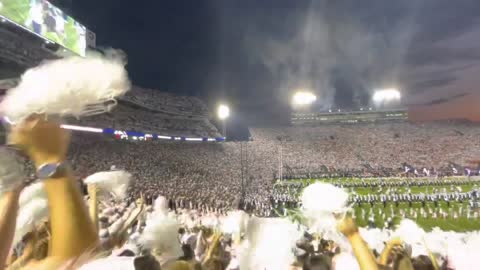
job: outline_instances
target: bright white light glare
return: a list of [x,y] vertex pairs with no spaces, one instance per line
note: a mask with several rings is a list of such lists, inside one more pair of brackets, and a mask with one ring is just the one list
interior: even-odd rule
[[5,115],[4,119],[8,124],[12,125],[15,123],[13,122],[6,116]]
[[[88,132],[99,133],[103,133],[103,129],[99,128],[88,127],[69,125],[61,125],[61,128],[69,130],[78,131]],[[157,135],[158,140],[159,139],[164,139],[169,140],[173,138],[170,136]],[[187,138],[184,140],[189,141],[203,141],[203,138]],[[8,124],[12,125],[16,124],[8,118],[9,117],[4,116],[3,118]],[[128,135],[123,131],[116,131],[115,134],[122,134],[122,136],[126,136],[128,139]],[[147,138],[151,138],[154,136],[151,134],[145,134],[144,137]],[[212,142],[217,140],[214,138],[207,138],[207,141]],[[173,139],[178,141],[182,139],[181,137],[174,137]],[[133,136],[132,135],[132,139],[136,140],[140,138]]]
[[392,89],[394,88],[390,89],[386,89],[378,90],[374,93],[373,97],[373,101],[376,103],[380,103],[393,101],[397,101],[401,99],[401,95],[399,91],[396,89]]
[[317,97],[313,94],[309,92],[297,92],[293,97],[293,104],[296,105],[307,105],[311,104],[316,101]]
[[[61,128],[69,130],[79,131],[90,132],[99,133],[103,133],[103,129],[90,127],[86,127],[70,125],[61,125]],[[15,123],[5,116],[4,119],[8,124],[12,125],[16,124]]]
[[228,106],[224,105],[220,105],[218,108],[217,114],[219,119],[223,120],[229,117],[230,115],[230,110]]
[[79,126],[67,125],[61,125],[62,128],[65,129],[79,131],[90,132],[99,133],[103,133],[103,129],[98,128],[86,127]]

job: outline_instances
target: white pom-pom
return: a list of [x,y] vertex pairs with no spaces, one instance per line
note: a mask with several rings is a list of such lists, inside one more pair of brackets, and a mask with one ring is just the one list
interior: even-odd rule
[[216,216],[212,214],[208,214],[201,217],[200,220],[201,225],[207,227],[207,228],[218,229],[220,225],[220,220]]
[[125,197],[132,175],[125,171],[108,171],[104,172],[99,172],[89,176],[84,180],[84,184],[95,184],[102,192],[106,192],[111,194],[115,197],[121,199]]
[[348,201],[348,195],[345,191],[330,184],[324,183],[315,183],[305,188],[301,196],[302,210],[303,215],[307,218],[307,223],[311,229],[319,233],[336,232],[336,226],[337,222],[333,214],[336,213],[345,213],[348,209],[346,205]]
[[162,196],[160,196],[155,200],[154,205],[154,210],[155,212],[159,212],[168,213],[168,202],[166,198]]
[[375,229],[371,229],[359,228],[360,235],[361,235],[364,240],[368,245],[370,248],[376,250],[377,252],[381,252],[384,248],[385,246],[384,242],[388,239],[388,232],[384,230],[381,230],[377,228]]
[[406,243],[410,245],[412,249],[412,256],[424,255],[428,253],[426,249],[424,239],[425,231],[418,226],[414,221],[407,219],[403,219],[400,223],[397,229],[393,234],[394,237],[398,237]]
[[0,195],[6,192],[12,191],[21,185],[23,180],[25,176],[22,172],[22,166],[18,159],[16,159],[14,155],[5,148],[0,148]]
[[246,227],[248,223],[248,218],[249,218],[248,214],[243,211],[238,210],[236,211],[232,211],[228,213],[226,218],[224,218],[222,224],[221,228],[224,233],[230,234],[234,234],[241,233],[245,232]]
[[301,232],[297,230],[297,226],[285,219],[275,218],[251,218],[249,222],[243,249],[240,253],[240,269],[266,269],[285,270],[289,269],[295,258],[292,251],[295,246],[296,241],[301,237]]
[[33,200],[40,199],[47,200],[47,194],[44,187],[44,183],[42,182],[37,182],[35,183],[30,185],[23,189],[20,195],[19,202],[19,207],[22,208],[31,201]]
[[105,108],[104,102],[113,101],[115,97],[120,96],[130,89],[130,83],[123,62],[110,60],[100,57],[81,58],[77,56],[58,60],[49,61],[38,67],[28,70],[22,77],[18,86],[8,91],[5,98],[0,106],[0,111],[10,119],[15,122],[21,121],[33,114],[40,114],[60,116],[73,116],[78,117],[107,111],[110,108]]
[[427,247],[430,251],[434,253],[441,254],[442,256],[446,256],[447,254],[448,247],[452,245],[449,243],[449,239],[450,233],[441,230],[437,227],[430,232],[426,234],[425,234],[424,238],[426,243],[427,243]]
[[29,232],[34,230],[36,226],[40,225],[41,222],[49,216],[48,208],[48,204],[47,200],[41,199],[37,199],[31,201],[25,205],[21,208],[17,217],[17,221],[14,239],[13,244],[15,245]]
[[305,188],[302,194],[301,198],[302,206],[306,211],[313,212],[340,212],[345,210],[346,204],[348,199],[348,195],[345,191],[330,184],[324,183],[315,183]]
[[339,270],[345,269],[354,270],[359,270],[360,268],[358,263],[354,256],[348,253],[340,253],[333,258],[332,265],[332,269]]
[[425,235],[425,231],[418,226],[415,222],[409,219],[405,219],[400,222],[400,223],[398,227],[395,231],[393,236],[395,237],[399,237],[406,243],[411,245],[414,244],[422,244]]
[[178,238],[178,231],[180,226],[176,219],[172,218],[167,215],[155,215],[149,219],[139,240],[139,243],[145,248],[154,250],[158,255],[166,253],[178,257],[182,256],[182,251],[179,239]]
[[111,256],[113,257],[109,257],[95,260],[88,263],[84,265],[79,268],[81,270],[102,270],[106,269],[125,270],[135,270],[134,262],[135,258],[133,257],[121,257]]

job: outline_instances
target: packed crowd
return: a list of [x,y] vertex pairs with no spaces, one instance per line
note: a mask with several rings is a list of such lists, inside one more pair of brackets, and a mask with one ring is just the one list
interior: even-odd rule
[[[359,230],[351,218],[337,219],[338,231],[347,238],[317,232],[305,225],[296,225],[284,218],[264,219],[253,216],[279,216],[275,209],[278,198],[286,193],[275,193],[273,177],[279,163],[269,161],[266,155],[273,153],[269,146],[281,144],[274,139],[261,146],[262,139],[244,143],[199,143],[150,141],[146,142],[129,142],[87,133],[77,133],[73,135],[69,156],[76,179],[83,180],[95,172],[125,170],[131,173],[132,180],[124,199],[110,198],[89,183],[84,199],[90,210],[90,219],[99,227],[90,245],[98,236],[101,250],[109,255],[100,259],[75,262],[88,266],[92,264],[128,267],[124,269],[369,269],[472,269],[460,266],[458,254],[452,255],[432,240],[433,252],[417,243],[391,238],[403,228],[395,229],[387,213],[394,210],[393,203],[381,210],[372,208],[353,212],[353,217],[371,220],[372,228]],[[432,183],[439,188],[433,195],[399,194],[393,190],[400,187],[394,181],[362,182],[354,187],[391,189],[389,194],[358,195],[349,201],[357,203],[383,203],[389,199],[393,202],[469,200],[477,199],[479,192],[443,189],[445,179],[430,179],[406,185],[412,188]],[[59,211],[51,213],[51,224],[33,227],[34,234],[27,234],[9,253],[7,264],[14,269],[28,265],[36,258],[49,257],[48,240],[58,234],[58,224],[70,229],[63,212],[59,222]],[[459,217],[478,218],[478,213],[464,208],[447,210],[427,207],[423,209],[399,209],[400,218],[415,218],[421,216],[431,218]],[[46,187],[49,201],[63,192],[72,193],[70,189],[55,187]],[[465,243],[470,235],[454,234],[443,237],[441,241],[454,241]],[[373,221],[379,215],[385,218],[387,230],[375,231]],[[63,241],[87,241],[90,233],[79,227],[77,232],[86,238],[81,240],[67,235]],[[83,213],[68,203],[65,210],[71,211],[78,223]],[[286,163],[297,159],[292,156],[287,147],[282,152]],[[81,255],[86,249],[68,254],[61,253],[54,244],[52,248],[64,256]],[[441,162],[447,163],[457,153],[448,153]],[[282,258],[291,258],[278,261],[272,258],[288,250]],[[276,244],[279,234],[290,240]],[[455,184],[463,185],[472,179],[456,180]],[[313,164],[307,161],[296,166],[307,168]],[[337,182],[338,187],[351,188],[348,183]],[[286,186],[300,189],[305,186],[295,184]],[[231,211],[242,207],[246,212]],[[291,207],[299,207],[298,200]],[[248,158],[242,157],[246,151]],[[287,249],[279,250],[280,245]]]
[[[401,168],[401,163],[407,161],[414,166],[447,166],[450,161],[465,162],[473,158],[477,150],[472,146],[475,141],[474,135],[480,130],[475,126],[463,124],[445,126],[441,124],[430,124],[422,129],[417,126],[409,124],[383,124],[369,127],[353,126],[344,127],[330,126],[323,128],[300,128],[298,133],[292,128],[285,128],[276,132],[281,134],[291,132],[289,141],[279,141],[269,129],[253,129],[253,141],[243,143],[229,142],[220,144],[214,143],[165,142],[155,141],[141,142],[121,141],[90,134],[76,134],[71,149],[71,156],[76,170],[81,178],[96,171],[109,170],[112,166],[130,171],[137,181],[132,188],[134,196],[142,192],[151,197],[160,189],[163,196],[175,200],[196,198],[194,204],[208,205],[219,209],[240,203],[247,209],[256,210],[257,214],[270,215],[272,208],[270,204],[272,194],[274,178],[278,176],[280,147],[284,166],[289,165],[303,171],[320,169],[329,166],[344,168],[360,169],[363,165],[358,156],[369,157],[370,160],[382,160],[386,162],[374,165],[385,167],[389,166]],[[355,183],[346,181],[334,184],[345,188],[363,184],[367,187],[395,185],[433,185],[436,180],[440,186],[441,179],[431,179],[423,184],[422,180],[405,183],[406,180],[396,181]],[[342,146],[350,138],[360,144],[367,143],[376,144],[382,149],[386,144],[390,145],[391,153],[399,153],[392,162],[391,155],[382,156],[383,152],[373,151],[369,148],[349,152]],[[416,157],[398,149],[405,148],[424,153],[421,164]],[[422,136],[435,143],[445,142],[444,147],[432,146]],[[369,133],[359,133],[363,128],[377,134],[374,141]],[[408,129],[399,138],[393,135],[402,128]],[[363,134],[367,138],[362,138],[351,134]],[[423,150],[427,147],[431,147],[431,154]],[[319,137],[313,138],[315,132],[320,132]],[[457,180],[459,185],[465,180]],[[306,151],[303,154],[297,147]],[[365,173],[359,176],[372,176]],[[338,162],[333,164],[330,158]]]
[[200,99],[189,96],[179,96],[164,92],[152,89],[148,89],[137,87],[133,87],[126,95],[120,98],[120,100],[128,101],[149,109],[149,110],[183,116],[197,118],[208,118],[208,109],[204,103]]
[[[332,227],[325,216],[314,219],[325,223],[330,229],[321,233],[315,225],[295,224],[285,218],[266,219],[251,217],[243,211],[219,211],[208,206],[201,209],[191,209],[192,204],[183,202],[174,205],[161,195],[164,187],[156,187],[155,199],[147,203],[144,193],[126,195],[118,187],[127,183],[115,176],[118,170],[106,172],[112,178],[92,181],[92,176],[86,178],[87,194],[83,199],[68,168],[53,175],[46,175],[42,181],[26,187],[18,162],[11,158],[12,152],[2,149],[2,200],[0,207],[4,215],[4,222],[0,224],[0,231],[5,232],[0,251],[0,261],[9,269],[103,269],[107,267],[115,269],[215,269],[358,269],[365,270],[388,269],[453,269],[469,269],[459,252],[445,251],[436,240],[428,239],[433,251],[420,244],[420,240],[413,240],[405,233],[423,233],[422,239],[430,237],[408,220],[403,222],[397,230],[374,231],[359,229],[352,218],[329,215],[336,221]],[[66,155],[68,140],[64,130],[58,126],[43,122],[37,122],[36,126],[15,128],[9,139],[32,160],[37,168],[47,160],[64,160]],[[304,207],[313,198],[315,213],[323,215],[334,209],[324,204],[333,198],[344,197],[344,192],[332,186],[325,191],[312,189],[309,199],[304,199]],[[35,200],[48,201],[48,211],[41,214],[28,212]],[[440,238],[440,242],[463,243],[470,235],[449,234]],[[118,151],[109,153],[110,159],[120,158]],[[20,205],[18,223],[20,230],[16,228],[17,208],[15,204]],[[78,164],[78,156],[74,156],[71,163]],[[90,154],[85,146],[82,155]],[[179,184],[176,189],[182,191],[185,187]],[[122,173],[130,181],[130,173]],[[198,194],[188,194],[189,198],[195,198]],[[232,193],[234,189],[223,191]],[[88,170],[76,167],[82,171]]]
[[450,161],[467,167],[469,162],[479,156],[480,152],[476,146],[479,142],[480,126],[476,124],[459,122],[415,124],[401,123],[366,124],[356,125],[326,125],[318,127],[299,127],[255,128],[251,129],[254,147],[264,157],[268,157],[269,167],[278,169],[280,160],[285,168],[283,174],[287,176],[290,174],[294,176],[320,174],[337,176],[395,176],[405,172],[404,163],[408,164],[422,173],[421,168],[433,169],[439,172],[452,172],[448,168]]
[[88,126],[92,126],[104,128],[112,128],[116,130],[129,131],[135,131],[153,134],[172,136],[201,137],[219,137],[220,135],[217,129],[208,119],[208,111],[205,104],[197,98],[191,97],[176,96],[168,93],[155,90],[145,89],[134,86],[127,94],[119,99],[119,103],[112,112],[100,115],[78,119],[70,119],[69,123]]
[[116,130],[127,131],[134,131],[146,133],[170,136],[205,137],[219,137],[220,135],[215,127],[211,124],[207,118],[189,118],[184,116],[173,114],[166,114],[162,112],[148,110],[141,106],[134,107],[130,104],[121,102],[113,111],[114,112],[77,119],[71,119],[68,123],[79,125],[96,127],[101,128],[112,128]]

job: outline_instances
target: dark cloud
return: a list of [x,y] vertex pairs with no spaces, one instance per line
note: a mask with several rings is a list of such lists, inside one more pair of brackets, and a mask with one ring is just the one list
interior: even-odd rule
[[478,14],[480,14],[480,3],[476,0],[460,0],[456,1],[442,0],[425,0],[421,10],[417,19],[418,30],[414,40],[415,43],[426,44],[432,44],[441,41],[447,40],[458,37],[477,27],[480,22]]
[[431,46],[424,48],[420,48],[413,50],[411,50],[407,56],[407,63],[409,66],[418,67],[432,65],[443,66],[447,66],[456,65],[460,63],[476,62],[480,60],[480,49],[476,48],[467,48],[461,49],[441,47]]
[[424,105],[438,105],[440,104],[449,102],[459,98],[461,98],[467,95],[466,93],[460,93],[462,94],[455,95],[451,97],[447,98],[443,98],[434,100]]
[[432,101],[422,103],[418,103],[406,104],[407,107],[429,106],[434,105],[448,104],[448,103],[464,97],[468,95],[467,93],[461,93],[448,97],[440,98],[432,100]]
[[448,75],[444,77],[442,77],[428,78],[428,77],[421,81],[419,81],[409,85],[408,88],[411,92],[412,91],[416,93],[419,93],[433,89],[437,87],[441,87],[449,84],[457,80],[456,76]]

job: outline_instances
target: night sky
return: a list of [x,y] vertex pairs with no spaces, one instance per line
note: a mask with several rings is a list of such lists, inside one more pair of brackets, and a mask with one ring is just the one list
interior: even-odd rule
[[405,104],[424,104],[480,91],[477,87],[480,83],[480,0],[405,0],[401,1],[367,0],[294,1],[290,0],[226,0],[176,1],[73,0],[73,16],[97,34],[97,45],[122,49],[128,54],[128,70],[135,85],[180,94],[200,96],[212,108],[221,100],[230,103],[237,117],[244,123],[280,123],[288,119],[290,95],[295,88],[311,88],[320,99],[322,107],[353,108],[369,104],[372,90],[384,87],[398,87],[402,92]]

